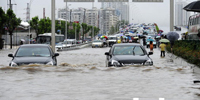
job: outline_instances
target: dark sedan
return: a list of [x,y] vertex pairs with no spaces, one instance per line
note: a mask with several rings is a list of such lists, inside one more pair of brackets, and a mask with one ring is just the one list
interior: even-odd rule
[[36,64],[54,65],[57,65],[57,61],[56,56],[60,56],[59,55],[58,53],[54,53],[49,45],[45,44],[28,44],[24,45],[21,45],[17,50],[15,54],[16,55],[10,54],[8,54],[8,56],[13,58],[10,63],[9,66],[14,67],[23,65]]
[[153,63],[152,59],[148,56],[154,54],[151,52],[147,53],[145,49],[142,45],[133,43],[124,43],[126,44],[122,43],[124,44],[114,44],[110,49],[110,51],[105,53],[106,56],[107,54],[106,61],[106,66],[108,67],[113,66],[122,67],[120,66],[133,65],[151,65],[149,66],[153,65]]

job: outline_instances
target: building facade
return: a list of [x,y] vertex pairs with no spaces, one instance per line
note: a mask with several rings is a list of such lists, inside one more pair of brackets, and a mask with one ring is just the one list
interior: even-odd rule
[[100,14],[99,19],[100,17],[99,22],[99,28],[101,29],[100,33],[103,34],[108,34],[108,33],[113,25],[114,28],[119,20],[119,18],[116,13],[116,10],[112,8],[105,8],[107,9],[102,9],[98,12],[100,13],[99,16]]
[[116,13],[116,14],[119,18],[119,20],[122,20],[129,21],[129,4],[125,2],[102,2],[101,6],[102,4],[102,9],[111,8],[115,9]]
[[85,13],[85,23],[92,26],[98,27],[99,26],[98,23],[99,18],[98,15],[99,17],[98,10],[98,9],[94,7],[93,9],[87,9]]
[[175,25],[178,26],[183,26],[188,25],[188,21],[190,14],[191,13],[187,12],[184,10],[183,9],[188,3],[186,1],[180,0],[176,0],[175,5]]

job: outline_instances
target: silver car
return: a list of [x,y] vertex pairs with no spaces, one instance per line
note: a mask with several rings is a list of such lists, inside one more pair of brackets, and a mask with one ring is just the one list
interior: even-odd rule
[[60,42],[56,44],[55,48],[59,49],[63,49],[63,42]]
[[92,43],[92,48],[97,47],[103,47],[104,45],[103,46],[103,41],[101,40],[94,40]]

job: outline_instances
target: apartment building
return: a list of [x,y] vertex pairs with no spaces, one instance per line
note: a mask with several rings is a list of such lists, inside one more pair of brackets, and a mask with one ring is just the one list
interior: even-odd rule
[[100,17],[99,15],[100,19],[99,22],[99,26],[101,30],[100,33],[103,34],[107,34],[110,30],[113,25],[114,28],[119,20],[119,18],[116,13],[116,10],[112,8],[107,8],[105,9],[100,9],[99,14],[100,12]]
[[180,0],[176,0],[175,5],[175,25],[182,26],[189,24],[188,23],[189,16],[192,14],[190,12],[186,12],[186,11],[182,9],[188,4],[186,1]]
[[98,10],[95,6],[93,9],[87,9],[85,13],[85,23],[92,26],[98,27],[99,25],[98,24],[99,16],[98,18],[99,13],[98,15]]

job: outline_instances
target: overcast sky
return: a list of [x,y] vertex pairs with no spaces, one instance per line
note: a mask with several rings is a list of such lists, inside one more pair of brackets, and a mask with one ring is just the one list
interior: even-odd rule
[[[164,0],[164,2],[162,3],[135,3],[131,2],[133,0],[128,0],[130,1],[130,22],[137,23],[156,23],[160,26],[165,27],[169,27],[169,17],[170,15],[169,10],[170,10],[169,6],[170,0]],[[39,18],[42,18],[43,16],[43,8],[47,9],[46,10],[46,17],[51,17],[51,0],[12,0],[12,3],[18,5],[13,5],[13,9],[16,15],[22,19],[23,20],[25,20],[26,16],[26,12],[27,4],[28,3],[31,1],[32,1],[31,6],[31,17],[39,16]],[[92,7],[92,3],[67,3],[72,5],[69,6],[70,10],[71,8],[75,8],[82,7],[91,9]],[[66,2],[65,4],[64,0],[55,0],[56,2],[56,9],[65,8]],[[0,0],[0,6],[4,9],[6,10],[8,8],[7,3],[9,3],[9,0]],[[95,0],[94,7],[101,8],[101,3],[98,3],[97,0]],[[196,0],[184,0],[182,1],[186,1],[189,3]],[[57,10],[56,10],[56,14],[57,14]],[[56,16],[57,19],[57,15]]]

